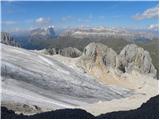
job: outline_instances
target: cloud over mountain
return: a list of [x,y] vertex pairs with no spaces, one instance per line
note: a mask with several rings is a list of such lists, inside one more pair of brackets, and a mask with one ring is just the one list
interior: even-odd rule
[[138,13],[134,16],[132,17],[137,20],[149,19],[154,18],[158,18],[158,15],[159,5],[154,6],[156,7],[150,8],[141,13]]
[[50,18],[39,17],[39,19],[38,17],[35,21],[35,24],[41,26],[47,26],[51,24],[52,22]]
[[153,24],[149,25],[148,29],[151,30],[158,31],[159,27],[159,25],[157,24]]

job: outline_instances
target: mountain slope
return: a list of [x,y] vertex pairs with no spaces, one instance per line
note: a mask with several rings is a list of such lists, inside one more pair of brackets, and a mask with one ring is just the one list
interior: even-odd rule
[[[58,61],[52,57],[32,52],[33,51],[28,51],[24,49],[16,48],[2,44],[2,68],[1,66],[2,74],[1,72],[2,78],[2,104],[19,112],[23,111],[25,113],[32,113],[54,109],[65,108],[73,108],[100,101],[109,101],[114,99],[118,99],[127,97],[133,94],[133,92],[127,89],[116,86],[109,86],[98,83],[96,79],[86,74],[81,70],[77,68],[72,68]],[[28,112],[25,111],[25,105],[29,106],[28,107]],[[17,110],[16,106],[23,106]],[[33,107],[37,105],[40,109],[36,110],[37,107]]]
[[[87,72],[85,67],[82,69],[77,66],[81,57],[75,58],[70,58],[58,55],[51,56],[40,53],[10,46],[2,44],[2,64],[1,68],[2,72],[1,74],[2,80],[2,105],[19,113],[31,114],[51,110],[67,108],[79,108],[84,109],[89,112],[97,116],[97,115],[114,111],[129,110],[135,109],[141,106],[141,105],[152,97],[158,95],[158,81],[151,76],[146,74],[142,74],[137,71],[127,72],[119,74],[115,74],[113,69],[116,65],[114,63],[115,59],[114,55],[116,55],[114,51],[110,48],[103,47],[100,45],[95,51],[94,47],[89,48],[83,52],[89,56],[85,59],[93,59],[93,63],[90,67],[91,71],[96,65],[99,65],[99,68],[94,70],[103,70],[106,74],[98,74],[101,75],[106,75],[112,84],[107,81],[105,83],[101,81],[101,78],[97,79],[93,75]],[[108,77],[108,73],[107,68],[111,74]],[[134,64],[134,60],[128,62]],[[147,61],[151,64],[151,61]],[[142,57],[137,57],[138,59]]]

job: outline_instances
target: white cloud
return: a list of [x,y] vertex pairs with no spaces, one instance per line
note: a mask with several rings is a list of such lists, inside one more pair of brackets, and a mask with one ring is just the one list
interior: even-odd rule
[[148,26],[148,29],[151,30],[158,31],[159,29],[159,25],[157,24],[152,24]]
[[142,13],[138,13],[134,16],[132,17],[137,20],[147,19],[154,18],[158,18],[159,12],[158,14],[159,9],[159,5],[156,6],[152,8],[150,8],[146,10]]
[[40,17],[35,20],[36,25],[44,26],[52,24],[51,23],[51,19],[50,18],[46,18]]
[[40,23],[44,21],[44,18],[40,17],[41,18],[37,18],[35,21],[38,23]]
[[7,25],[12,25],[18,23],[15,21],[2,21],[2,24]]

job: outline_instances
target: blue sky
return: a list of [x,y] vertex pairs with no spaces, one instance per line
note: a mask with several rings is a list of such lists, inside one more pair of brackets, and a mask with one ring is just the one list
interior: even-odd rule
[[75,27],[84,26],[101,26],[118,27],[141,28],[152,28],[157,27],[158,23],[158,1],[140,1],[142,2],[137,1],[133,1],[129,2],[125,1],[121,2],[85,2],[71,2],[41,1],[29,1],[25,2],[15,1],[3,1],[1,5],[2,9],[2,30],[7,31],[22,30],[31,29],[37,27],[42,27],[46,26],[53,25],[57,28]]

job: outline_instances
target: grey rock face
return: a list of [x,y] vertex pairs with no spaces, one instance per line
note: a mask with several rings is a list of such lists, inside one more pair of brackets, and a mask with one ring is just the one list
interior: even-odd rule
[[1,43],[8,45],[19,47],[21,46],[13,39],[14,38],[10,36],[9,33],[3,32],[1,32]]
[[43,48],[42,53],[50,55],[55,55],[56,53],[56,49],[54,48],[47,48],[49,49],[44,49]]
[[113,49],[109,48],[105,45],[100,43],[93,43],[95,42],[91,43],[85,47],[83,54],[81,58],[81,62],[85,63],[83,64],[87,64],[91,63],[93,65],[95,63],[96,63],[100,65],[106,65],[104,66],[108,68],[109,67],[115,68],[116,66],[116,58],[117,54],[116,53]]
[[156,77],[156,72],[157,72],[155,68],[152,63],[152,60],[150,56],[149,52],[140,47],[136,46],[138,45],[132,44],[131,45],[127,45],[126,48],[125,46],[118,56],[117,63],[117,69],[118,67],[121,71],[129,73],[134,70],[139,71],[141,73],[147,74],[151,74],[154,77]]
[[49,35],[53,37],[57,36],[56,35],[54,30],[54,26],[49,26],[47,30],[48,35]]
[[100,68],[108,68],[105,70],[109,70],[109,68],[112,68],[116,70],[116,73],[120,74],[125,73],[125,72],[130,73],[134,70],[139,72],[140,73],[144,74],[148,74],[152,76],[152,77],[156,77],[156,74],[157,72],[155,68],[152,63],[152,60],[150,56],[149,52],[138,46],[133,44],[129,45],[128,45],[121,51],[119,55],[117,55],[115,51],[103,44],[99,43],[95,43],[93,42],[86,46],[80,60],[80,66],[84,68],[85,70],[90,71],[93,67],[97,66]]
[[81,56],[82,52],[76,48],[68,47],[69,48],[65,48],[58,50],[57,50],[54,48],[50,48],[41,50],[40,52],[41,52],[48,55],[53,55],[57,54],[68,57],[72,57],[73,58]]
[[72,57],[73,58],[81,56],[82,52],[76,48],[68,47],[69,48],[64,48],[59,50],[58,54],[63,55],[61,56]]
[[50,37],[55,37],[55,33],[54,28],[53,26],[49,26],[48,28],[38,28],[31,31],[31,36],[37,36]]
[[30,38],[29,36],[30,41],[37,41],[35,42],[39,41],[43,41],[47,40],[45,41],[56,38],[56,33],[55,35],[54,27],[52,26],[50,26],[46,28],[40,28],[34,29],[30,31]]

